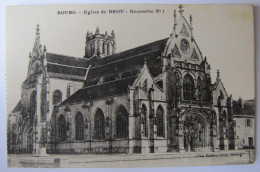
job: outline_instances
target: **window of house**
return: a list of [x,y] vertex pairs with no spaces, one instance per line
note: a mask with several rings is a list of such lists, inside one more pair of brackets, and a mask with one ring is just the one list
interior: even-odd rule
[[251,147],[254,145],[253,142],[253,137],[248,137],[248,146]]
[[156,112],[157,124],[157,136],[160,137],[164,137],[164,118],[163,120],[164,116],[164,112],[163,109],[161,105],[158,106],[160,107],[158,107]]
[[75,129],[76,133],[76,140],[83,140],[84,138],[84,122],[83,115],[79,112],[78,112],[75,117],[75,127],[76,131]]
[[53,105],[56,105],[62,102],[62,92],[59,90],[55,90],[53,94]]
[[117,111],[116,114],[116,137],[119,138],[128,138],[128,114],[126,110],[123,106],[120,106]]
[[246,126],[251,127],[252,125],[251,120],[250,119],[246,119]]
[[66,139],[66,121],[64,116],[62,115],[61,114],[58,120],[58,137],[60,141],[65,141]]
[[188,73],[184,78],[183,83],[183,99],[186,100],[193,100],[194,86],[194,82],[192,78]]
[[104,139],[105,137],[105,121],[103,111],[100,109],[98,109],[95,115],[94,122],[94,135],[95,139]]

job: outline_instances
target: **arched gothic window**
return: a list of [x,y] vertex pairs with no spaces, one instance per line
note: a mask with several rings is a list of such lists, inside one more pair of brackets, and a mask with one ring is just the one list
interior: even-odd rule
[[64,116],[63,115],[59,115],[61,116],[58,118],[58,137],[60,141],[65,141],[66,139],[66,121]]
[[164,111],[161,105],[159,105],[156,112],[157,126],[157,136],[160,137],[164,137]]
[[119,138],[128,138],[128,114],[126,109],[122,106],[120,106],[117,111],[116,114],[116,137]]
[[53,94],[53,105],[56,105],[62,102],[62,92],[59,90],[55,90]]
[[104,115],[101,109],[98,109],[95,115],[94,122],[94,135],[95,139],[104,139],[105,137],[105,122]]
[[192,78],[188,73],[184,78],[183,83],[183,99],[186,100],[193,100],[194,88],[194,82]]
[[82,113],[78,112],[75,117],[75,122],[76,134],[75,139],[78,140],[83,140],[84,138],[84,121]]
[[36,95],[36,91],[34,91],[31,93],[30,104],[30,117],[31,123],[35,115],[36,111],[37,102],[36,97],[37,99]]
[[105,53],[105,42],[103,42],[102,45],[102,51],[104,55]]
[[110,53],[110,44],[108,42],[107,47],[107,55],[110,55],[111,51]]
[[221,89],[220,91],[220,99],[224,99],[224,95]]
[[30,151],[30,154],[33,148],[33,130],[34,129],[30,128],[27,133],[27,150]]
[[223,112],[223,126],[226,127],[227,119],[227,114],[225,110]]
[[200,101],[202,101],[202,81],[200,77],[198,77],[197,84],[197,99]]
[[144,137],[148,137],[148,132],[147,117],[147,109],[145,105],[143,103],[142,107],[142,111],[141,114],[142,112],[141,116],[142,120],[141,118],[143,125],[143,131]]
[[148,85],[147,87],[148,83],[147,85],[147,79],[143,82],[142,87],[143,91],[146,92],[148,91]]
[[92,56],[94,52],[94,47],[91,43],[90,45],[90,56]]
[[181,90],[180,85],[181,87],[180,77],[178,73],[176,71],[175,74],[175,80],[176,94],[176,101],[179,101],[180,99],[181,94]]

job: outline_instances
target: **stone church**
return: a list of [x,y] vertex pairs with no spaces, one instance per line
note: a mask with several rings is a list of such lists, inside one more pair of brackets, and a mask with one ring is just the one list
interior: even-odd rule
[[174,10],[174,24],[172,32],[168,38],[163,39],[122,52],[116,54],[116,44],[114,30],[109,35],[106,31],[103,35],[97,27],[94,34],[87,32],[85,50],[85,56],[81,58],[72,57],[50,53],[40,42],[40,29],[37,25],[35,42],[32,51],[29,56],[30,60],[27,77],[21,87],[21,99],[13,111],[8,117],[8,153],[38,153],[42,151],[50,153],[140,153],[175,152],[235,150],[235,133],[232,106],[232,97],[227,95],[218,70],[216,81],[211,81],[211,68],[196,42],[193,32],[192,15],[188,20],[183,16],[184,9],[180,4],[178,16]]

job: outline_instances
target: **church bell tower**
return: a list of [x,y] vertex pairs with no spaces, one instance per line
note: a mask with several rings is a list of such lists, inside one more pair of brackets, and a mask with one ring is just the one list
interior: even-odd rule
[[113,29],[110,36],[107,32],[106,30],[105,34],[100,34],[100,31],[98,27],[97,28],[95,34],[93,34],[90,32],[89,31],[87,32],[85,50],[85,54],[84,58],[90,59],[96,56],[97,57],[102,58],[115,54],[116,50],[116,48],[115,35]]

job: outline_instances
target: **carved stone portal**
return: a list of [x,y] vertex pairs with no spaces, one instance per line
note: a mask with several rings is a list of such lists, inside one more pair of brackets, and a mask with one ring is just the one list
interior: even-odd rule
[[207,126],[208,126],[201,116],[197,115],[188,115],[184,120],[183,124],[184,146],[185,151],[189,152],[190,151],[196,151],[196,149],[200,149],[203,148],[208,147],[208,131]]

